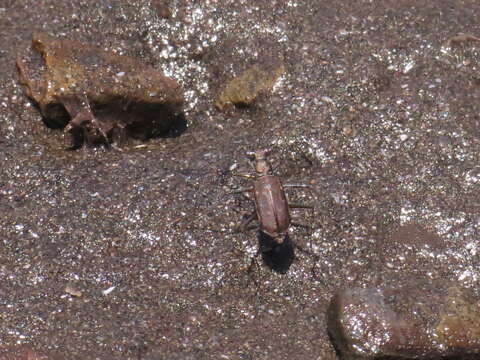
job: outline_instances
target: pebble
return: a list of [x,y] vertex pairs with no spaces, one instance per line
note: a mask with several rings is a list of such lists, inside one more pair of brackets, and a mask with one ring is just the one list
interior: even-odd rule
[[435,281],[425,278],[413,279],[406,285],[366,288],[349,288],[338,291],[333,297],[328,310],[328,331],[343,359],[371,360],[388,358],[392,360],[397,359],[463,359],[472,356],[480,356],[480,309],[477,299],[472,292],[455,283],[446,281]]

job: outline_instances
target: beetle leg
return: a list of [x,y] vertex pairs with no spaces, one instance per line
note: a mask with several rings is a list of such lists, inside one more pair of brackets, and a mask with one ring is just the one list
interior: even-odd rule
[[[249,266],[247,271],[248,273],[252,273],[253,268],[254,264],[258,272],[260,271],[260,267],[257,260],[258,257],[261,253],[260,249],[258,249],[256,254],[255,256],[251,258],[251,262]],[[254,280],[255,282],[255,279]]]
[[291,222],[289,223],[293,226],[301,227],[309,229],[311,229],[311,226],[300,223],[295,222]]
[[307,188],[312,188],[312,186],[308,184],[283,184],[284,187],[290,187]]
[[319,256],[310,250],[306,249],[302,246],[297,243],[296,241],[292,240],[290,240],[294,247],[298,249],[301,252],[312,257],[316,260],[320,259],[319,258]]
[[251,192],[255,189],[251,188],[245,188],[231,192],[226,193],[228,194],[236,194],[246,192]]
[[[317,195],[317,192],[312,185],[306,184],[285,184],[282,186],[287,187],[291,187],[304,188],[310,190],[313,194],[314,196]],[[315,207],[312,205],[303,204],[297,203],[288,203],[290,209],[298,208],[311,209],[312,211],[313,216],[315,217]],[[312,230],[312,227],[292,222],[291,224],[294,225],[301,226],[309,229]]]
[[301,208],[314,209],[314,206],[312,205],[303,204],[295,203],[290,203],[288,204],[289,208]]
[[295,241],[291,240],[291,242],[295,248],[305,255],[309,256],[313,259],[314,263],[314,264],[311,270],[312,277],[318,281],[324,286],[327,286],[322,276],[317,274],[316,267],[317,269],[317,265],[320,260],[320,256],[312,251],[311,249],[307,249],[300,245]]
[[256,177],[255,175],[247,174],[232,174],[235,176],[241,177],[249,179],[255,179]]
[[[300,204],[292,203],[293,204],[289,203],[289,208],[295,208],[310,209],[314,211],[315,209],[313,205]],[[311,226],[300,223],[299,223],[292,221],[289,223],[294,226],[306,228],[311,230],[312,228]]]
[[313,186],[309,184],[283,184],[283,187],[286,188],[300,188],[309,189],[314,195],[318,195],[318,193],[314,186]]
[[237,229],[238,229],[239,232],[246,232],[247,228],[247,227],[252,221],[257,219],[257,215],[255,211],[252,215],[251,215],[239,225]]

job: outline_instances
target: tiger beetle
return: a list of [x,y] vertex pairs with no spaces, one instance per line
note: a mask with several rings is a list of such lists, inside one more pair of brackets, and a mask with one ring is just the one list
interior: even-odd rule
[[252,152],[246,154],[253,157],[256,175],[238,175],[249,178],[254,178],[253,186],[249,188],[233,192],[235,193],[250,192],[254,194],[255,212],[242,223],[238,228],[243,232],[252,221],[258,220],[260,231],[272,238],[277,245],[284,243],[291,221],[289,208],[313,208],[313,206],[289,203],[286,197],[284,188],[289,187],[301,187],[305,188],[311,186],[302,184],[282,184],[280,177],[271,174],[270,167],[267,159],[270,149],[263,149]]

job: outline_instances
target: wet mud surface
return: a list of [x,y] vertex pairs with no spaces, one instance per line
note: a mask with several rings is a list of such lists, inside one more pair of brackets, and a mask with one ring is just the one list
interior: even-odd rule
[[[480,36],[480,5],[475,1],[276,1],[262,2],[238,1],[5,1],[0,4],[0,237],[0,343],[6,346],[26,344],[54,357],[69,359],[337,359],[326,330],[326,310],[334,292],[342,288],[362,288],[406,281],[414,275],[437,281],[450,281],[478,293],[479,273],[479,211],[480,43],[476,41],[448,41],[461,33]],[[184,113],[188,127],[173,136],[129,143],[121,152],[85,147],[77,151],[65,151],[65,133],[46,127],[37,108],[22,94],[14,59],[30,43],[33,30],[85,42],[140,59],[180,83],[185,95]],[[313,191],[288,190],[291,202],[313,204],[316,210],[292,209],[292,218],[306,226],[291,227],[290,239],[305,251],[294,246],[258,257],[258,266],[250,264],[262,239],[254,231],[235,233],[235,227],[253,211],[252,201],[242,194],[227,194],[248,186],[248,180],[234,175],[253,171],[245,152],[269,146],[274,150],[270,158],[276,174],[291,183],[310,183]],[[252,106],[219,111],[213,104],[228,82],[272,54],[281,54],[285,71],[271,93],[260,96]]]

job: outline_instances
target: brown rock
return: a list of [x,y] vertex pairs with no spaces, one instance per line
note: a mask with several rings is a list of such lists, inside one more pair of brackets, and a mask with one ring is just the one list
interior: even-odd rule
[[75,148],[86,142],[90,144],[101,143],[109,143],[121,137],[129,136],[143,139],[159,135],[169,130],[183,103],[182,89],[175,80],[166,77],[159,71],[131,57],[119,55],[85,43],[66,39],[61,40],[40,32],[34,32],[32,40],[32,46],[26,54],[19,55],[16,62],[19,73],[20,81],[24,88],[25,94],[37,103],[48,125],[52,127],[62,127],[69,123],[65,130],[72,134]]
[[34,350],[28,346],[23,345],[19,346],[0,346],[0,360],[51,360],[54,358],[49,357]]
[[469,359],[480,358],[480,312],[477,299],[467,290],[455,284],[446,282],[434,282],[424,279],[402,287],[367,288],[367,289],[356,288],[339,291],[333,298],[328,311],[328,331],[343,359],[455,359]]
[[440,316],[438,324],[435,330],[440,342],[449,348],[460,349],[476,349],[480,349],[480,303],[473,301],[466,297],[462,290],[456,286],[449,288],[448,296],[446,300],[446,304]]
[[279,59],[269,60],[260,64],[256,64],[245,70],[242,74],[228,82],[224,89],[217,98],[215,105],[218,109],[223,110],[232,105],[251,105],[257,98],[260,94],[264,94],[270,92],[278,78],[286,71],[283,64]]

